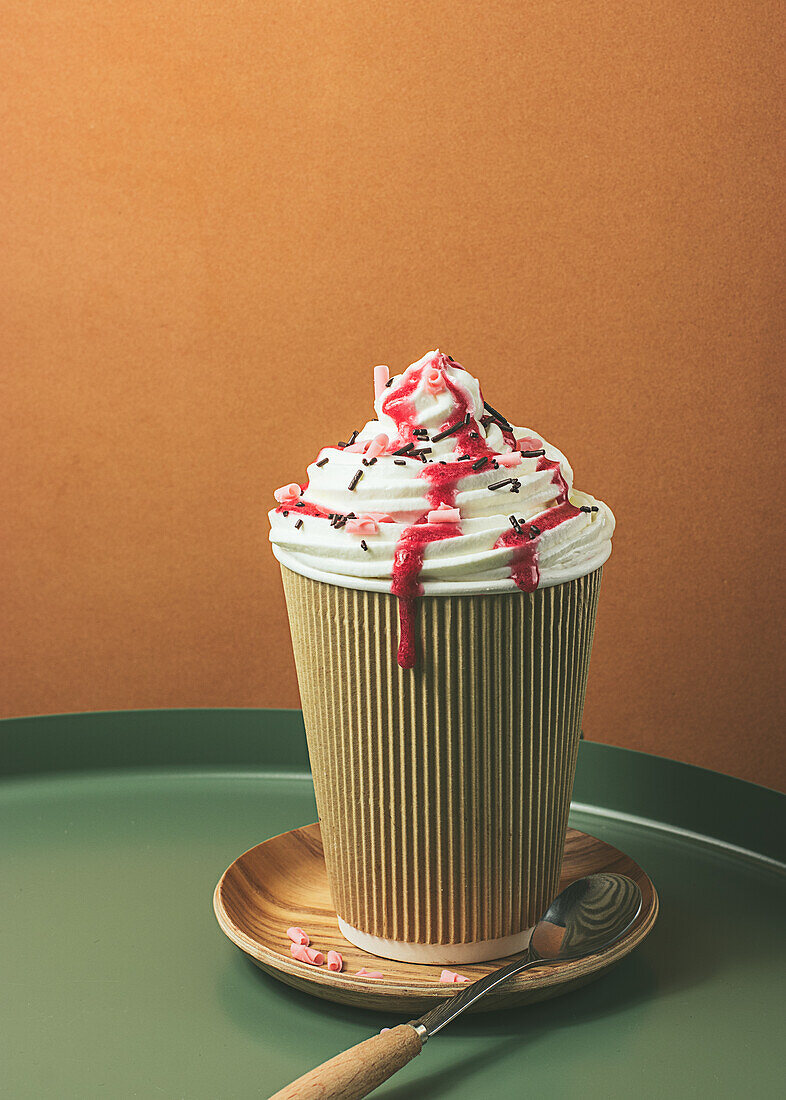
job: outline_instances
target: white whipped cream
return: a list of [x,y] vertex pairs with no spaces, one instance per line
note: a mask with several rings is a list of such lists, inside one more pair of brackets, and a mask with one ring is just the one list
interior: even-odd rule
[[[430,352],[379,391],[374,402],[376,418],[368,422],[347,447],[325,446],[308,469],[308,481],[299,498],[294,490],[269,514],[274,555],[288,568],[315,579],[354,588],[388,591],[401,566],[401,547],[433,532],[440,502],[459,511],[459,524],[440,525],[439,534],[451,534],[419,546],[422,564],[418,570],[419,590],[426,594],[505,591],[520,587],[546,587],[590,573],[608,559],[615,520],[608,506],[573,487],[573,471],[564,455],[532,430],[504,423],[485,407],[478,380],[439,351]],[[370,453],[380,448],[382,434],[388,438],[383,452],[370,459],[357,447],[377,441]],[[429,450],[420,459],[392,453],[408,443],[414,452]],[[534,568],[533,578],[521,568],[522,558]],[[357,520],[343,522],[353,512]]]

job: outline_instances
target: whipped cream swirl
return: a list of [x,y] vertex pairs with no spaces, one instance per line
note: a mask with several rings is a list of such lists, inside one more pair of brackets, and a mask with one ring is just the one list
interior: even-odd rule
[[274,555],[289,568],[311,578],[349,587],[391,591],[402,599],[402,626],[406,610],[404,603],[421,594],[488,593],[520,588],[527,592],[585,575],[602,565],[610,554],[614,520],[611,510],[591,495],[574,490],[572,469],[563,454],[529,429],[514,426],[483,400],[479,382],[454,360],[436,350],[391,379],[386,367],[374,368],[376,416],[346,442],[323,448],[309,467],[307,484],[286,486],[276,492],[278,507],[269,512]]

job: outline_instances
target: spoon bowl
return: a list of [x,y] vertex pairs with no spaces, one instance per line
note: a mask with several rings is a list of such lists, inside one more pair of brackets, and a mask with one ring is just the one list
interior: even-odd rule
[[599,873],[576,880],[561,892],[535,927],[530,940],[528,956],[531,961],[565,961],[597,953],[619,939],[636,919],[642,904],[642,896],[638,885],[625,876],[608,873]]

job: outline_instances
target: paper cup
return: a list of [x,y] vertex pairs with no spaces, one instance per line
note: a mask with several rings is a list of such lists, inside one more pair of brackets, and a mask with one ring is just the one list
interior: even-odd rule
[[524,948],[529,930],[554,898],[559,881],[602,570],[528,595],[518,590],[490,595],[423,596],[418,602],[420,655],[416,669],[402,670],[396,660],[399,632],[397,599],[390,594],[341,587],[307,578],[281,565],[329,881],[341,931],[350,942],[374,954],[404,961],[457,963],[496,958]]

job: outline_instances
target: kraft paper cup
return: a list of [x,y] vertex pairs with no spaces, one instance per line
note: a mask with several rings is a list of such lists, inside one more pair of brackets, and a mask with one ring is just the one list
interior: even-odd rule
[[330,887],[342,933],[350,942],[376,955],[404,961],[458,963],[500,957],[526,947],[529,931],[557,893],[573,782],[602,567],[578,579],[527,594],[517,590],[498,594],[422,596],[418,601],[419,660],[416,669],[402,670],[395,661],[399,638],[398,599],[388,593],[342,587],[302,576],[281,564]]

